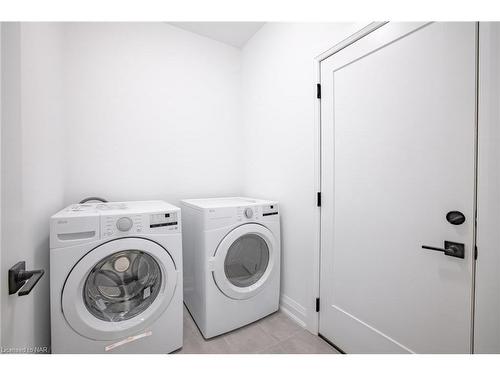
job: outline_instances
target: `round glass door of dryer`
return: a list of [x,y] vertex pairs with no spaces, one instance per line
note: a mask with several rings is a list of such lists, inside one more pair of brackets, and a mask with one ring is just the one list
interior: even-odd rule
[[279,264],[279,249],[276,241],[271,231],[262,225],[250,223],[239,226],[225,236],[218,246],[213,259],[213,274],[216,285],[225,295],[233,299],[249,299],[261,291],[273,277],[273,272]]
[[225,275],[230,282],[237,287],[244,288],[255,284],[264,274],[268,266],[270,253],[268,244],[261,236],[252,233],[246,234],[240,237],[232,243],[227,252],[224,264]]
[[62,291],[62,309],[66,320],[73,330],[85,337],[97,340],[110,340],[124,338],[152,324],[165,310],[170,304],[178,283],[178,271],[173,259],[165,248],[153,241],[141,238],[122,238],[107,242],[96,247],[79,260],[68,275]]

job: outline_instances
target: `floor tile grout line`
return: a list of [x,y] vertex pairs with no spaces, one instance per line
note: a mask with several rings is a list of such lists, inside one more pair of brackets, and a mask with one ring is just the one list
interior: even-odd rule
[[280,346],[281,345],[281,341],[279,341],[266,347],[256,353],[257,354],[265,354],[267,353],[262,353],[262,352],[267,350],[276,346]]
[[[271,346],[279,343],[279,340],[278,340],[267,332],[260,324],[260,323],[264,318],[263,319],[253,323],[251,323],[244,327],[238,329],[234,331],[228,333],[223,335],[224,339],[232,333],[236,336],[238,335],[238,331],[240,330],[247,329],[254,327],[260,329],[264,335],[268,336],[271,340],[275,340],[277,341],[272,344],[270,344]],[[261,348],[246,354],[257,354],[261,351],[268,347],[264,347],[266,348]],[[232,346],[230,342],[227,339],[226,341],[230,347]]]
[[[273,342],[260,348],[256,347],[255,350],[249,350],[246,354],[264,354],[272,348],[276,347],[286,352],[285,348],[283,345],[286,341],[302,334],[310,335],[312,339],[315,335],[296,324],[292,321],[290,325],[286,316],[282,322],[286,322],[285,327],[281,330],[288,333],[285,337],[279,338],[273,334],[272,325],[271,323],[280,321],[279,315],[272,315],[231,332],[226,333],[220,336],[224,344],[230,349],[227,354],[235,354],[238,352],[230,350],[233,346],[228,338],[233,334],[236,341],[240,330],[247,328],[251,329],[252,326],[262,333],[266,337],[275,342]],[[187,325],[192,329],[189,329],[191,336],[201,343],[210,346],[210,340],[205,340],[194,321],[190,321]],[[193,319],[192,318],[189,313],[185,316],[185,320]],[[323,341],[318,335],[314,340]],[[337,354],[334,349],[331,354]],[[293,327],[289,330],[286,328]],[[328,343],[324,342],[329,347]]]

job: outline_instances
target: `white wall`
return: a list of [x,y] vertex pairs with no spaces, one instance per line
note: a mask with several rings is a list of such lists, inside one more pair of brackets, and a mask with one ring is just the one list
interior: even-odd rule
[[317,265],[314,260],[313,249],[318,232],[314,219],[317,215],[315,181],[315,98],[316,68],[313,58],[360,29],[367,24],[338,24],[272,23],[264,25],[242,50],[242,119],[245,143],[245,162],[244,191],[246,195],[279,200],[281,204],[282,226],[282,306],[313,331],[315,323],[315,296],[312,291],[316,281],[313,276]]
[[[240,119],[240,50],[162,23],[95,24],[11,23],[2,28],[2,108],[9,108],[2,113],[2,228],[1,278],[6,281],[8,268],[24,259],[29,267],[49,269],[48,218],[66,205],[91,195],[102,196],[111,200],[164,199],[175,203],[186,197],[237,195],[242,191],[242,145]],[[48,271],[31,294],[25,297],[9,296],[6,287],[1,289],[2,343],[4,347],[26,348],[50,345],[49,276]]]
[[242,148],[239,111],[240,77],[240,50],[163,23],[135,23],[121,24],[78,23],[65,25],[64,60],[66,145],[65,160],[65,174],[66,178],[65,203],[76,202],[87,196],[99,195],[110,200],[164,199],[176,204],[180,198],[232,195],[241,193],[242,175]]
[[[59,25],[38,23],[3,23],[2,28],[2,99],[2,174],[2,233],[1,274],[2,280],[7,280],[8,268],[22,260],[26,261],[27,269],[41,268],[47,270],[49,265],[48,217],[60,208],[63,203],[63,179],[62,148],[63,142],[61,60],[61,31]],[[1,291],[2,325],[2,346],[22,349],[50,345],[49,303],[49,278],[47,273],[30,295],[21,297],[14,295],[9,296],[6,285]]]

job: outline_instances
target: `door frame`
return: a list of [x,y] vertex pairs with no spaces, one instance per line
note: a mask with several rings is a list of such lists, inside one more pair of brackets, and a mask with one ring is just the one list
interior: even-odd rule
[[[310,290],[311,312],[307,326],[309,331],[320,336],[319,329],[319,306],[314,302],[320,299],[321,239],[322,232],[321,223],[321,206],[319,205],[314,219],[315,235],[313,247],[313,284]],[[388,23],[388,21],[372,22],[357,32],[314,58],[315,82],[313,82],[314,86],[321,85],[321,65],[322,61],[328,58],[378,29]],[[314,138],[315,142],[314,149],[314,186],[316,192],[321,193],[321,179],[322,173],[321,156],[322,152],[321,145],[321,135],[322,131],[321,116],[321,95],[315,98]],[[476,26],[476,51],[475,49],[476,71],[475,104],[475,121],[474,162],[475,166],[474,177],[474,202],[475,206],[474,213],[475,218],[477,218],[477,194],[478,172],[478,138],[479,76],[479,22],[475,22]],[[470,343],[471,353],[474,353],[474,334],[475,280],[476,262],[473,262],[472,271],[471,320],[471,334]],[[477,227],[474,225],[473,236],[473,243],[476,244],[477,238]]]
[[[3,274],[1,273],[2,267],[2,222],[1,218],[2,206],[2,137],[1,137],[3,125],[2,116],[2,89],[1,91],[2,83],[2,32],[3,22],[0,22],[0,291],[3,290],[3,281]],[[2,310],[0,307],[0,348],[3,347],[2,342]]]
[[[313,257],[312,286],[309,290],[308,302],[310,301],[309,310],[312,313],[308,315],[307,327],[312,334],[319,334],[319,313],[316,307],[316,302],[320,297],[320,280],[321,250],[321,207],[317,206],[316,212],[313,223],[315,235],[313,246]],[[382,22],[372,22],[347,38],[343,40],[314,58],[314,74],[315,80],[313,83],[314,90],[321,82],[321,62],[336,53],[361,39],[389,22],[387,20]],[[313,129],[314,133],[314,192],[321,192],[321,100],[315,96],[314,101],[314,125]]]

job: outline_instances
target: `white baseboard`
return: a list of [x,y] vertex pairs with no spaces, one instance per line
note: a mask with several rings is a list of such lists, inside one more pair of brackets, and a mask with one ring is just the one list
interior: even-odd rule
[[307,314],[305,308],[297,302],[291,298],[283,294],[282,293],[280,301],[280,310],[302,327],[306,329]]

